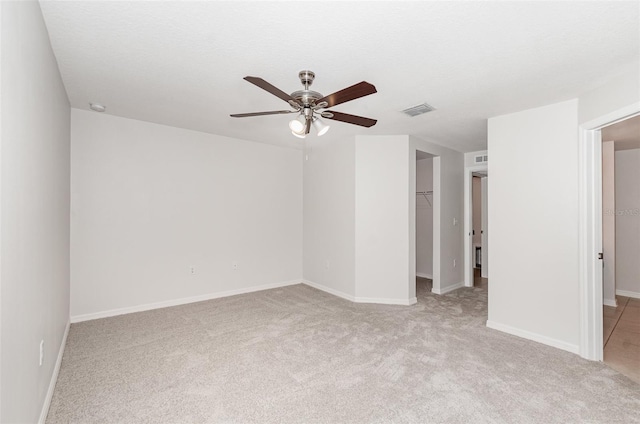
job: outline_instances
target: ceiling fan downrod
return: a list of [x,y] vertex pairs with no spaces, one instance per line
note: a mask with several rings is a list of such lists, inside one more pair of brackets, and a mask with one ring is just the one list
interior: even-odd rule
[[307,70],[304,70],[299,72],[299,78],[301,82],[305,88],[305,90],[308,90],[309,86],[312,85],[313,81],[315,78],[315,73],[311,71]]
[[309,89],[309,86],[311,86],[315,78],[314,72],[308,70],[304,70],[299,72],[299,78],[304,88],[303,90],[299,90],[291,93],[291,97],[295,99],[299,104],[303,108],[312,108],[316,106],[316,101],[324,96],[322,94]]

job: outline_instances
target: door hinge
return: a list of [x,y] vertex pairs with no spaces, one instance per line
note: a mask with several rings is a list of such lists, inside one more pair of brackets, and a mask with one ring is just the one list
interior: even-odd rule
[[599,260],[603,260],[603,253],[598,253],[598,258]]

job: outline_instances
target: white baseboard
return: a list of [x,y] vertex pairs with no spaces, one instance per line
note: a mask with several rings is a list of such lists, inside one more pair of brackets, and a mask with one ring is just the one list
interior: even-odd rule
[[320,284],[307,280],[303,280],[304,284],[317,289],[350,301],[356,303],[371,303],[376,304],[399,305],[408,306],[417,303],[417,298],[405,299],[376,298],[356,297]]
[[42,407],[40,416],[38,422],[40,424],[44,424],[49,410],[54,391],[59,373],[66,344],[67,338],[69,332],[70,326],[70,322],[67,322],[64,333],[59,350],[59,351],[50,381],[47,393]]
[[507,333],[516,336],[563,350],[576,354],[579,354],[579,346],[538,334],[488,320],[485,325],[489,328]]
[[398,299],[380,298],[376,298],[356,297],[355,300],[356,303],[370,303],[375,304],[396,305],[409,306],[417,303],[417,298],[415,297],[408,299]]
[[303,283],[309,286],[314,288],[325,292],[352,302],[357,302],[354,296],[325,286],[308,280],[303,280]]
[[441,295],[451,292],[460,288],[465,287],[464,282],[460,282],[453,285],[438,289],[434,288],[433,287],[432,292],[436,294]]
[[75,323],[97,319],[157,309],[209,300],[226,297],[254,292],[282,287],[303,283],[301,279],[275,283],[267,284],[239,289],[212,293],[190,297],[157,302],[129,307],[115,309],[93,313],[71,316],[71,323]]
[[616,290],[616,295],[624,296],[627,297],[636,298],[640,299],[640,292],[631,291],[621,290]]
[[416,276],[418,277],[430,279],[433,279],[432,275],[424,273],[420,273],[416,272]]
[[617,300],[615,299],[603,299],[603,305],[608,306],[615,307],[619,306],[617,304]]

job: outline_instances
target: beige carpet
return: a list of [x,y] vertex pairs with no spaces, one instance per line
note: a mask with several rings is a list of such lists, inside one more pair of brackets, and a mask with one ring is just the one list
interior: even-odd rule
[[354,304],[301,284],[296,286],[72,325],[47,423],[59,423],[413,423],[640,423],[640,386],[602,363],[588,362],[575,355],[486,328],[486,290],[468,287],[443,296],[431,295],[422,284],[418,291],[419,304],[409,307]]

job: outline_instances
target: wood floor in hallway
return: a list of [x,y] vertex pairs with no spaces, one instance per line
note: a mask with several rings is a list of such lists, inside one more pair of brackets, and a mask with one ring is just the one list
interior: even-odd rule
[[486,289],[488,289],[488,278],[485,278],[481,276],[481,268],[474,268],[474,287]]
[[604,362],[608,365],[640,384],[640,299],[617,296],[618,307],[603,306],[604,352]]

